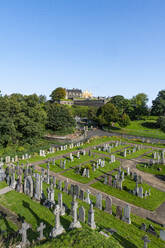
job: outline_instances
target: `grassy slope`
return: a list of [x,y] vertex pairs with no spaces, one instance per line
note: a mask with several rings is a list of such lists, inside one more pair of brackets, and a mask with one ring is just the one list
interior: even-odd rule
[[[157,164],[151,166],[147,168],[147,166],[145,169],[144,165],[146,164],[140,163],[142,164],[137,164],[136,167],[138,169],[141,171],[156,175],[165,175],[165,165],[161,165]],[[161,168],[161,171],[158,170],[158,168]]]
[[147,190],[151,189],[151,196],[147,197],[147,199],[144,198],[142,199],[136,196],[131,193],[129,193],[129,190],[133,190],[135,188],[136,184],[133,180],[130,179],[130,177],[125,177],[125,179],[123,183],[123,190],[120,190],[112,187],[108,185],[103,184],[103,182],[97,182],[91,185],[91,186],[108,194],[114,196],[127,202],[146,209],[150,210],[154,210],[162,204],[165,200],[165,193],[154,188],[148,185],[143,183],[142,186],[145,194],[145,190]]
[[[94,157],[86,155],[84,156],[81,155],[79,160],[76,156],[74,156],[74,160],[72,163],[68,158],[57,160],[55,161],[55,165],[52,165],[52,163],[50,163],[50,170],[55,172],[59,172],[65,170],[61,168],[60,167],[60,160],[67,160],[66,165],[65,169],[66,167],[66,169],[77,166],[78,165],[82,163],[90,162],[90,160],[94,160],[98,158],[100,156],[96,156]],[[46,169],[47,168],[47,164],[41,164],[38,166],[40,166]]]
[[117,161],[114,163],[108,164],[110,163],[106,162],[106,166],[102,168],[100,166],[94,173],[90,168],[90,178],[84,177],[78,174],[76,174],[74,170],[70,170],[63,173],[61,174],[64,176],[70,178],[74,180],[85,184],[86,183],[88,183],[94,179],[100,176],[109,171],[115,170],[114,169],[119,167],[120,163],[121,162]]
[[[101,247],[110,248],[108,247],[120,248],[119,243],[122,247],[129,248],[136,248],[143,247],[143,242],[141,239],[145,234],[145,232],[140,230],[140,227],[143,222],[148,225],[152,223],[149,221],[133,215],[131,215],[132,223],[133,224],[129,225],[120,220],[116,219],[114,215],[110,215],[101,210],[95,209],[95,220],[99,231],[105,228],[113,228],[118,232],[112,236],[107,240],[99,235],[97,231],[91,232],[93,231],[89,230],[86,224],[83,224],[83,229],[82,234],[77,231],[68,232],[68,228],[70,224],[71,220],[71,216],[67,214],[61,218],[61,222],[67,232],[53,241],[49,241],[44,244],[38,246],[44,248],[55,247],[59,248],[63,247],[68,248],[72,246],[76,248],[87,247]],[[52,212],[48,209],[42,206],[38,203],[32,200],[27,196],[13,191],[1,196],[0,197],[0,204],[4,205],[14,212],[25,218],[27,222],[32,225],[33,231],[28,231],[28,239],[30,235],[30,240],[37,238],[38,234],[36,231],[36,229],[40,222],[42,221],[46,224],[47,228],[44,234],[48,238],[50,231],[54,225],[54,216]],[[151,241],[150,248],[165,248],[165,243],[159,239],[152,235],[147,234]],[[65,203],[70,209],[71,197],[64,193],[63,194],[63,199]],[[84,206],[86,210],[86,221],[87,219],[87,212],[89,208],[89,205],[79,200],[78,199],[79,204]],[[153,225],[158,233],[161,228],[158,225],[154,224]],[[59,190],[55,190],[55,197],[57,200],[58,191]],[[95,201],[94,197],[90,198]],[[115,210],[113,206],[113,214]]]
[[165,133],[158,128],[151,128],[143,126],[142,124],[149,123],[156,123],[156,121],[155,120],[151,120],[143,121],[145,120],[141,120],[137,121],[131,121],[130,125],[129,125],[126,127],[119,130],[115,130],[115,132],[117,132],[121,133],[121,132],[125,134],[135,135],[149,137],[163,139],[165,139]]
[[69,149],[61,151],[55,151],[55,153],[52,153],[48,154],[44,157],[40,156],[37,154],[36,154],[29,159],[27,160],[21,160],[18,162],[25,164],[28,162],[31,163],[39,161],[42,161],[46,159],[51,158],[62,155],[65,155],[66,153],[70,153],[74,151],[90,147],[91,146],[93,146],[101,144],[114,140],[119,140],[119,138],[115,137],[96,137],[98,138],[94,138],[90,140],[91,141],[86,143],[80,147],[74,147],[73,149]]
[[[118,157],[124,159],[131,159],[136,158],[150,151],[152,149],[149,148],[147,149],[142,149],[136,152],[129,154],[127,153],[127,156],[125,157],[121,155],[121,152],[116,153],[116,157]],[[129,149],[127,149],[127,152],[128,152]]]

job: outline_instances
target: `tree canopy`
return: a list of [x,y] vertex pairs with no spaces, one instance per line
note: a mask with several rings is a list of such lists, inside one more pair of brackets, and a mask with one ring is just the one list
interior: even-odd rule
[[58,100],[65,99],[66,95],[66,90],[64,88],[60,87],[56,88],[56,89],[52,91],[51,96],[50,94],[51,99],[53,102]]
[[67,130],[71,130],[70,131],[74,129],[76,122],[75,124],[75,119],[74,119],[72,114],[71,111],[68,106],[62,105],[56,103],[52,103],[47,105],[47,113],[48,117],[47,126],[48,128],[54,131],[61,131],[66,132]]
[[151,114],[153,115],[160,116],[162,116],[160,115],[165,116],[165,90],[160,90],[162,91],[159,91],[158,95],[155,99],[155,100],[152,101],[152,105]]

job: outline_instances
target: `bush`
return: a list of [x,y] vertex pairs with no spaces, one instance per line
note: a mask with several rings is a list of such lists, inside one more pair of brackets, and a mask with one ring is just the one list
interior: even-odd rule
[[160,127],[163,132],[165,132],[165,116],[160,116],[157,121],[158,126]]

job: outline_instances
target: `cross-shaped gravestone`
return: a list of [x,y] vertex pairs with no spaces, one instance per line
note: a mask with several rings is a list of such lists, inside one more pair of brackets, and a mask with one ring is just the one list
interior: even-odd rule
[[59,205],[56,205],[54,212],[55,217],[56,215],[55,220],[55,226],[52,230],[50,234],[51,237],[55,237],[63,233],[64,231],[65,233],[65,231],[61,224],[60,223],[60,216],[61,210]]
[[144,241],[144,248],[147,248],[148,247],[148,243],[151,241],[149,240],[147,235],[146,234],[143,238],[142,236],[142,240]]
[[38,232],[40,232],[40,236],[39,236],[38,240],[43,240],[44,239],[43,232],[43,231],[46,227],[47,226],[42,223],[44,222],[41,222],[39,227],[37,229]]
[[28,245],[29,243],[28,239],[27,238],[27,231],[30,227],[30,225],[28,223],[24,222],[23,224],[22,222],[22,227],[19,231],[20,234],[22,234],[22,240],[21,245],[24,246]]
[[73,220],[69,227],[69,229],[77,228],[81,228],[81,224],[80,223],[77,219],[77,213],[78,203],[75,201],[74,201],[72,206]]

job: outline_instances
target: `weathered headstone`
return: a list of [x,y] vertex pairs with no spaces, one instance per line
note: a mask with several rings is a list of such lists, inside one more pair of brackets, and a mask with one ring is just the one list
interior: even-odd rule
[[93,204],[90,204],[90,208],[88,212],[88,224],[91,228],[92,229],[96,229],[96,223],[95,225],[94,215]]
[[142,240],[144,241],[144,248],[147,248],[148,247],[148,243],[151,241],[149,240],[147,235],[146,234],[143,238],[142,236]]
[[121,206],[117,206],[116,209],[116,218],[121,219],[122,219],[122,207]]
[[131,208],[128,204],[124,209],[124,214],[122,220],[127,223],[130,224],[131,224],[131,220],[130,216],[131,212]]
[[43,222],[41,222],[39,228],[38,226],[37,230],[40,234],[39,238],[37,239],[41,241],[42,240],[45,238],[43,234],[43,231],[46,227],[45,223],[44,225]]
[[30,225],[28,223],[24,222],[23,224],[22,222],[22,227],[19,231],[19,232],[22,236],[22,238],[21,247],[25,247],[30,244],[30,243],[27,238],[27,231],[30,227]]
[[81,228],[81,225],[77,218],[77,211],[78,205],[77,201],[73,201],[72,210],[71,211],[73,215],[71,216],[73,216],[73,220],[70,225],[69,228],[69,229],[80,228]]
[[82,205],[79,209],[79,220],[84,223],[85,221],[85,209]]
[[58,193],[58,204],[61,210],[60,214],[61,212],[61,216],[65,215],[65,208],[63,204],[62,195],[62,193]]
[[112,214],[112,200],[110,196],[108,196],[106,197],[105,208],[105,212],[106,212],[110,214]]
[[55,218],[55,226],[52,230],[50,234],[51,237],[55,237],[65,232],[65,231],[61,224],[60,223],[60,216],[61,210],[59,205],[56,205],[54,212]]
[[99,192],[96,196],[96,208],[98,208],[98,209],[102,210],[102,194],[100,193]]

